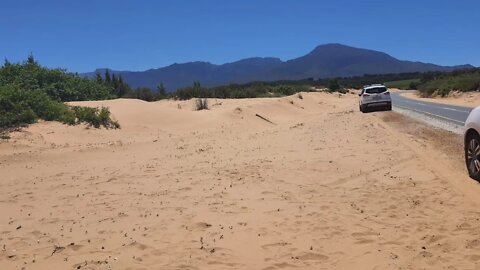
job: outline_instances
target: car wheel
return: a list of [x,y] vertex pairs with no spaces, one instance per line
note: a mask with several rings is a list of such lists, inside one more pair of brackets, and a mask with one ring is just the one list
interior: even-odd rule
[[470,177],[480,182],[480,137],[477,133],[473,133],[468,136],[466,140],[465,151],[465,156],[466,166]]
[[391,111],[392,109],[392,105],[390,104],[391,105],[387,105],[386,108],[387,111]]
[[364,110],[363,112],[363,106],[361,105],[359,105],[359,109],[363,114]]
[[364,113],[368,112],[368,107],[365,105],[361,105],[361,111]]

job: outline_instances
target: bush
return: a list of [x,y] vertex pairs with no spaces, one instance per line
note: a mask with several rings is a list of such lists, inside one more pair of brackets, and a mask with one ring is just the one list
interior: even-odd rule
[[114,90],[113,85],[109,85],[95,80],[90,80],[86,78],[82,78],[74,74],[68,73],[64,70],[60,69],[49,69],[41,66],[30,56],[28,60],[22,63],[14,64],[7,62],[0,68],[0,86],[14,86],[25,91],[39,91],[44,93],[52,99],[59,101],[72,101],[91,100],[110,99],[116,96],[113,95]]
[[179,89],[170,95],[176,99],[185,100],[195,98],[226,98],[239,99],[248,98],[271,97],[279,97],[287,95],[292,95],[298,92],[309,91],[311,87],[304,83],[313,83],[310,81],[306,81],[303,80],[299,81],[282,81],[265,83],[267,82],[254,82],[241,85],[233,84],[208,88],[203,87],[198,83],[194,83],[193,87],[187,87]]
[[6,128],[33,123],[39,119],[43,119],[49,121],[54,121],[71,122],[72,117],[72,113],[67,106],[62,103],[51,100],[44,92],[38,91],[23,91],[14,86],[4,86],[0,88],[0,128]]
[[[50,69],[42,67],[30,56],[27,61],[20,64],[12,64],[7,61],[0,69],[0,132],[35,122],[39,119],[47,121],[58,121],[66,124],[73,125],[84,122],[96,127],[104,126],[108,128],[118,128],[120,124],[110,119],[110,113],[107,108],[96,109],[76,107],[72,108],[64,104],[63,101],[93,100],[113,98],[114,85],[105,83],[101,80],[90,80],[86,78],[81,78],[76,75],[67,73],[60,69]],[[115,77],[115,83],[119,86],[124,86],[122,80]]]
[[102,126],[108,129],[111,128],[113,129],[120,128],[120,126],[118,122],[111,119],[110,112],[107,108],[103,107],[99,109],[100,108],[86,107],[81,107],[75,106],[77,107],[72,107],[76,119],[75,122],[76,124],[81,123],[85,123],[96,128]]
[[411,81],[413,82],[410,82],[409,87],[409,89],[416,90],[417,90],[417,89],[420,84],[420,82],[415,81]]
[[167,98],[167,97],[166,93],[158,91],[155,91],[149,88],[143,87],[139,88],[138,88],[133,91],[128,92],[122,97],[126,98],[130,98],[143,100],[149,102],[157,101],[163,99]]
[[338,79],[331,79],[328,84],[328,88],[330,92],[340,91],[339,90],[341,89]]
[[427,73],[422,77],[421,82],[417,87],[420,92],[422,96],[429,96],[437,94],[443,97],[448,95],[452,90],[463,91],[474,91],[479,90],[480,86],[480,69],[472,69],[468,70],[459,70],[447,73],[441,73],[437,72],[433,73]]
[[281,86],[276,86],[272,88],[271,92],[276,93],[287,96],[292,95],[297,92],[294,87],[286,85],[279,85]]
[[61,102],[53,100],[41,91],[24,91],[14,86],[4,86],[0,88],[0,130],[4,130],[9,128],[21,126],[33,123],[40,119],[47,121],[58,121],[66,124],[73,125],[81,123],[86,123],[97,128],[101,126],[108,128],[120,128],[118,122],[112,120],[108,109],[106,108],[70,107]]
[[197,111],[203,110],[207,110],[209,109],[208,106],[208,100],[205,98],[199,98],[197,99],[196,100],[196,107],[195,107]]

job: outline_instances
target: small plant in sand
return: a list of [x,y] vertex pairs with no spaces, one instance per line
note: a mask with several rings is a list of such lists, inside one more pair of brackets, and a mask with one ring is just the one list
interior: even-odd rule
[[75,115],[75,124],[81,123],[85,123],[96,128],[102,126],[108,129],[115,129],[120,128],[119,123],[111,118],[111,114],[108,108],[104,107],[100,108],[82,107],[73,107],[72,109]]
[[207,110],[209,109],[208,104],[208,100],[205,98],[197,98],[195,104],[195,109],[198,111],[203,110]]
[[300,93],[299,92],[298,97],[299,99],[303,99],[303,95]]

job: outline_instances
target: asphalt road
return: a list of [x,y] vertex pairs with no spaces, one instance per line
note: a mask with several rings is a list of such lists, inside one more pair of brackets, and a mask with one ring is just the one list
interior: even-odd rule
[[407,98],[401,95],[401,93],[391,93],[392,103],[393,106],[425,114],[429,116],[439,118],[446,121],[451,122],[458,125],[464,125],[465,122],[470,112],[473,108],[451,105],[421,101],[414,99]]

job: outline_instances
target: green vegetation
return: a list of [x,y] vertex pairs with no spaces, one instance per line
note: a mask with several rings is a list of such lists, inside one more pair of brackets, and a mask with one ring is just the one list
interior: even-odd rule
[[407,80],[402,80],[386,82],[385,85],[390,88],[395,88],[407,90],[412,89],[416,89],[417,85],[420,83],[420,79],[405,79]]
[[168,97],[168,96],[163,88],[163,92],[159,91],[155,91],[149,88],[143,87],[133,90],[129,91],[122,96],[123,98],[138,99],[143,100],[149,102],[157,101]]
[[246,98],[275,97],[290,95],[301,92],[317,91],[314,89],[327,89],[331,92],[337,92],[346,93],[348,88],[360,88],[364,85],[389,81],[408,80],[421,78],[422,73],[405,73],[401,74],[370,75],[351,77],[315,80],[311,78],[300,80],[265,82],[255,82],[244,84],[235,84],[213,87],[202,87],[199,82],[195,82],[192,86],[179,89],[166,97],[177,99],[184,100],[195,98],[233,98],[231,99]]
[[115,129],[120,128],[120,124],[118,122],[111,119],[110,111],[104,107],[100,108],[90,107],[82,107],[76,106],[72,108],[75,116],[75,120],[74,124],[83,123],[89,124],[91,126],[98,128],[102,126],[108,129]]
[[340,84],[339,83],[338,79],[334,78],[336,79],[331,79],[328,83],[328,87],[329,91],[333,92],[336,91],[340,90],[341,88]]
[[[338,81],[341,87],[346,88],[352,88],[359,89],[366,85],[378,83],[382,83],[396,81],[410,80],[415,79],[419,79],[422,75],[422,73],[417,72],[415,73],[411,73],[389,74],[382,74],[378,75],[372,74],[368,74],[363,76],[359,76],[338,78]],[[329,79],[322,79],[317,82],[322,85],[328,85]]]
[[196,81],[193,86],[180,89],[170,94],[170,97],[178,99],[205,98],[242,98],[275,97],[289,95],[304,91],[311,91],[311,89],[327,89],[331,92],[337,92],[346,93],[346,89],[353,88],[359,89],[365,85],[377,83],[384,83],[389,87],[404,89],[417,89],[425,95],[439,94],[444,95],[448,94],[451,90],[468,91],[480,90],[480,69],[471,69],[467,70],[459,70],[451,72],[430,72],[422,73],[418,72],[410,73],[370,75],[315,80],[311,78],[294,81],[254,82],[240,85],[236,84],[207,88],[203,87]]
[[201,86],[199,82],[195,82],[193,86],[179,89],[171,94],[172,98],[183,100],[194,98],[230,98],[234,99],[245,98],[272,97],[276,97],[288,95],[292,95],[299,92],[309,90],[308,86],[300,83],[301,81],[296,81],[288,82],[283,81],[279,82],[255,82],[241,85],[236,84],[207,88]]
[[0,86],[0,128],[9,128],[25,124],[33,123],[39,119],[43,119],[47,121],[58,121],[66,123],[73,124],[74,120],[71,120],[74,116],[73,112],[66,106],[64,104],[51,99],[48,95],[41,91],[23,91],[17,86],[7,85],[9,86]]
[[442,73],[438,72],[434,73],[427,73],[421,78],[420,83],[416,86],[418,90],[422,95],[426,96],[430,96],[436,94],[442,96],[446,96],[453,90],[461,91],[465,92],[470,91],[476,91],[480,90],[480,69],[472,69],[468,70],[460,70],[447,73]]
[[[386,85],[389,87],[393,87],[403,89],[416,89],[424,96],[430,96],[435,95],[446,96],[453,90],[466,92],[469,91],[480,91],[480,69],[476,69],[472,69],[458,70],[450,72],[437,72],[415,73],[410,73],[386,75],[367,75],[362,78],[354,77],[341,79],[339,83],[350,84],[360,81],[366,82],[371,79],[376,80],[375,83],[387,81]],[[385,80],[388,78],[401,78],[403,79]],[[364,84],[371,84],[369,82]]]
[[86,123],[96,127],[104,126],[108,128],[115,128],[120,126],[110,118],[110,113],[107,108],[97,109],[88,108],[84,109],[74,108],[67,106],[62,102],[69,101],[92,100],[108,99],[116,97],[116,93],[127,87],[120,78],[114,77],[107,80],[100,79],[90,80],[86,78],[81,78],[62,69],[50,69],[40,66],[35,60],[33,56],[29,56],[25,62],[13,64],[6,60],[4,64],[0,69],[0,131],[33,123],[40,119],[48,121],[57,121],[67,124],[74,125],[80,123]]
[[0,86],[14,86],[23,91],[41,91],[54,100],[61,101],[71,101],[92,100],[109,99],[115,97],[113,86],[97,81],[79,77],[73,74],[68,73],[64,70],[60,69],[50,69],[42,67],[34,60],[33,56],[29,56],[26,62],[14,64],[7,61],[0,69]]

